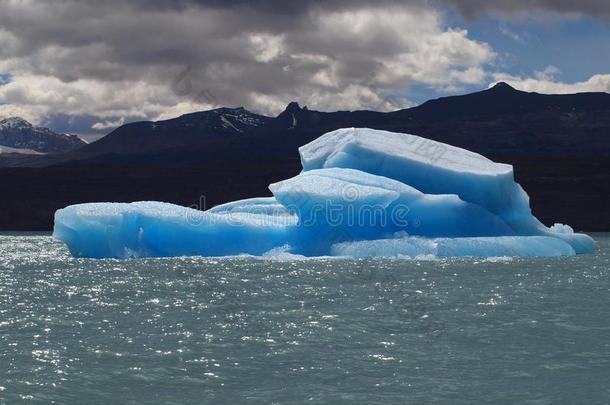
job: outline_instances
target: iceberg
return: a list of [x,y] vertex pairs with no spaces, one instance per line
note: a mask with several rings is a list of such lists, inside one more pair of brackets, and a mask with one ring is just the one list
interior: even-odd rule
[[54,236],[66,244],[74,256],[98,258],[159,257],[194,255],[203,256],[251,255],[264,256],[279,252],[304,256],[396,257],[521,256],[565,256],[593,252],[594,242],[588,235],[575,233],[569,225],[556,224],[549,229],[531,213],[528,195],[515,180],[512,165],[494,162],[476,153],[413,135],[360,128],[349,128],[330,132],[299,149],[303,170],[298,176],[269,185],[273,196],[231,202],[203,211],[158,202],[116,203],[92,203],[69,206],[56,212]]

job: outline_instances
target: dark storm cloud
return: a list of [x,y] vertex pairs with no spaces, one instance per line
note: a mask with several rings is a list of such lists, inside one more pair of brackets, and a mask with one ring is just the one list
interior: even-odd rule
[[[247,9],[273,13],[283,15],[297,15],[305,13],[314,8],[320,8],[331,10],[369,6],[400,5],[422,5],[431,2],[424,0],[305,0],[297,1],[275,0],[168,0],[135,0],[140,7],[152,7],[162,9],[193,7],[209,7],[225,9]],[[594,18],[610,17],[610,1],[606,0],[439,0],[454,6],[467,17],[476,17],[486,14],[498,14],[502,15],[538,11],[548,11],[558,13],[573,13],[590,16]]]
[[415,4],[424,5],[426,0],[303,0],[297,1],[275,0],[149,0],[136,0],[131,2],[141,7],[164,9],[169,9],[193,7],[197,7],[225,9],[234,9],[238,8],[270,12],[281,15],[297,15],[312,9],[313,8],[322,8],[329,11],[333,10],[349,8],[355,8],[363,6],[381,6],[389,4],[400,5],[411,5]]
[[606,0],[496,0],[442,0],[445,2],[456,7],[463,15],[470,18],[474,18],[486,15],[498,15],[502,16],[522,14],[537,11],[558,13],[559,14],[574,14],[592,17],[598,19],[610,19],[610,1]]

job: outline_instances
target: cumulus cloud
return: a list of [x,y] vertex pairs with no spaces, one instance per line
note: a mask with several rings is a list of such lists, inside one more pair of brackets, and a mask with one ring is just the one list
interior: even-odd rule
[[120,126],[124,124],[125,123],[125,119],[126,118],[122,117],[118,119],[119,120],[111,121],[107,120],[102,122],[98,122],[92,125],[91,129],[102,130],[103,130],[115,128]]
[[[122,117],[129,116],[144,119],[158,116],[168,111],[173,111],[177,108],[190,111],[214,107],[211,103],[183,101],[180,96],[167,89],[165,84],[146,81],[129,80],[108,82],[97,79],[83,78],[67,82],[50,75],[22,74],[14,74],[10,82],[0,87],[0,110],[0,116],[21,116],[35,123],[39,123],[47,116],[51,114],[90,115],[102,118]],[[99,126],[93,129],[102,129]]]
[[570,94],[582,92],[606,92],[610,93],[610,74],[597,74],[584,81],[569,83],[562,82],[557,79],[557,75],[560,73],[559,69],[553,66],[548,66],[544,71],[535,72],[534,77],[526,77],[516,76],[504,73],[497,73],[493,75],[494,81],[491,86],[500,81],[505,82],[518,89],[524,91],[551,94]]
[[486,67],[496,56],[488,44],[472,39],[466,30],[446,27],[443,14],[423,1],[307,0],[296,2],[277,1],[161,0],[103,1],[0,0],[0,73],[10,73],[10,82],[0,86],[0,115],[18,114],[37,122],[52,114],[83,115],[99,117],[94,129],[110,128],[124,117],[159,119],[222,105],[246,107],[258,112],[275,115],[291,100],[322,110],[353,109],[394,109],[411,105],[407,99],[392,96],[417,83],[444,89],[487,82]]

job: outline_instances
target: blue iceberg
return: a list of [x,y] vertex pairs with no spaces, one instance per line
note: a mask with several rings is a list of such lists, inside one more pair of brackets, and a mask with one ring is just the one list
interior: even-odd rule
[[[224,210],[218,206],[214,212],[204,212],[167,203],[153,202],[119,203],[95,203],[74,205],[57,211],[55,215],[54,236],[67,244],[72,254],[78,257],[103,258],[170,257],[177,256],[223,256],[241,254],[261,255],[270,250],[287,243],[292,237],[292,231],[298,220],[292,215],[269,215],[266,210],[271,209],[271,205],[264,205],[256,201],[245,201]],[[249,206],[254,207],[252,212],[247,211]]]
[[298,176],[268,186],[274,196],[232,202],[203,211],[157,202],[80,204],[58,210],[55,216],[54,237],[66,243],[73,256],[99,258],[159,257],[196,255],[201,256],[221,256],[245,254],[259,256],[274,252],[285,252],[307,256],[327,255],[356,257],[377,256],[393,257],[520,256],[564,256],[593,252],[594,242],[588,235],[574,233],[570,226],[558,224],[548,228],[532,215],[527,194],[515,180],[512,166],[494,162],[476,153],[413,135],[367,129],[351,128],[330,132],[299,149],[303,170]]

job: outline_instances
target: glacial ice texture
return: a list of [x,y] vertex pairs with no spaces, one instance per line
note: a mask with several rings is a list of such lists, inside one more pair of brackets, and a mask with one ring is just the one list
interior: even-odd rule
[[228,203],[203,212],[166,203],[144,202],[127,204],[101,203],[75,205],[56,211],[54,237],[66,243],[73,255],[83,257],[107,258],[183,256],[267,255],[280,252],[309,256],[329,255],[358,257],[373,256],[406,257],[430,256],[439,257],[470,256],[562,256],[593,252],[594,242],[588,235],[574,233],[571,227],[558,223],[549,229],[532,215],[527,194],[514,179],[512,166],[494,162],[476,153],[413,135],[367,129],[351,128],[330,132],[299,149],[303,170],[300,175],[268,186],[274,197],[256,198]]

